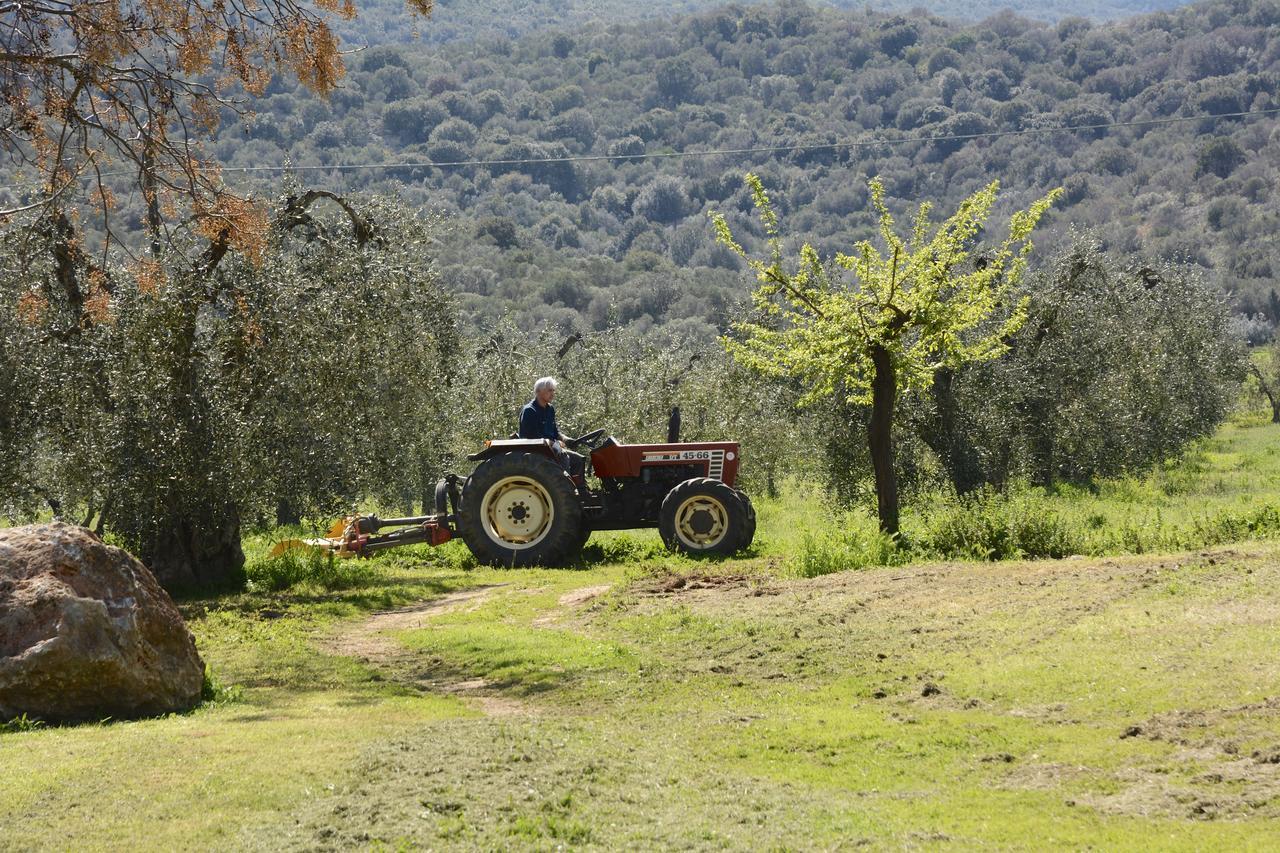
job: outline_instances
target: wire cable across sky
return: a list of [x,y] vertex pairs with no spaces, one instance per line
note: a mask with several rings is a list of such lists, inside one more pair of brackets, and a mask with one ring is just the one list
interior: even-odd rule
[[[1016,128],[959,134],[900,136],[869,136],[845,141],[699,150],[646,152],[634,154],[594,154],[547,157],[476,159],[453,161],[420,161],[331,164],[283,164],[252,166],[221,166],[222,174],[287,173],[432,168],[443,169],[451,168],[615,161],[630,161],[721,156],[740,156],[863,148],[867,147],[1002,138],[1156,126],[1280,114],[1280,106],[1265,109],[1071,125]],[[102,173],[101,178],[118,177],[134,174],[131,170]],[[7,185],[0,190],[18,189],[19,185]],[[885,132],[888,128],[870,132]]]
[[964,134],[951,134],[927,136],[877,137],[824,143],[799,143],[787,145],[629,154],[599,154],[538,158],[480,159],[453,161],[419,161],[316,165],[281,165],[222,167],[224,173],[288,172],[413,168],[447,168],[638,160],[783,153],[846,149],[886,145],[971,140],[1136,127],[1143,127],[1264,115],[1280,113],[1280,107],[1215,114],[1205,114],[1079,125],[1041,127],[997,130]]

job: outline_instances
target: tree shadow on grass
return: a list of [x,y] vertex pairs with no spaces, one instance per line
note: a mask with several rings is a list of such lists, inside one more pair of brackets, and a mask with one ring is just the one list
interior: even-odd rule
[[[426,666],[408,667],[397,676],[394,670],[388,671],[391,678],[400,678],[424,693],[435,695],[501,695],[509,698],[530,699],[565,691],[583,680],[583,674],[534,664],[529,660],[513,656],[489,662],[483,669],[435,659]],[[517,670],[520,674],[494,677],[492,672]]]

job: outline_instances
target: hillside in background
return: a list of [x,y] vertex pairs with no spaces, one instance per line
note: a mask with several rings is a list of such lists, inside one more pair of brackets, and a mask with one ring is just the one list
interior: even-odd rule
[[[358,4],[359,16],[355,21],[341,24],[339,29],[348,43],[372,45],[405,44],[418,40],[434,43],[482,38],[516,38],[536,30],[574,28],[585,25],[667,19],[677,15],[698,12],[729,5],[721,0],[652,0],[646,3],[633,3],[622,0],[525,0],[515,3],[492,0],[437,0],[432,20],[415,27],[407,24],[403,0],[370,0]],[[974,3],[957,0],[877,0],[871,3],[854,0],[834,0],[820,5],[836,8],[904,12],[919,10],[960,21],[977,21],[1006,10],[1037,20],[1055,22],[1067,16],[1082,16],[1097,20],[1111,20],[1148,12],[1171,9],[1183,4],[1176,0],[1046,0],[978,0]]]
[[[661,23],[607,26],[469,44],[375,48],[353,57],[345,86],[326,103],[283,81],[274,84],[253,121],[226,125],[213,150],[227,166],[369,164],[652,154],[879,140],[878,144],[770,154],[306,172],[303,182],[337,189],[386,191],[452,218],[454,238],[439,250],[442,269],[473,316],[492,319],[515,307],[525,320],[579,328],[663,324],[703,337],[719,329],[746,288],[736,260],[714,244],[706,213],[729,210],[735,233],[759,235],[741,180],[747,170],[759,171],[779,207],[785,229],[831,254],[872,233],[865,180],[879,175],[899,206],[933,198],[944,210],[993,178],[1002,180],[1007,210],[1061,184],[1067,191],[1038,244],[1047,249],[1063,241],[1073,226],[1098,229],[1108,249],[1121,255],[1188,259],[1206,269],[1243,312],[1278,320],[1280,301],[1271,294],[1280,256],[1277,247],[1280,125],[1274,115],[941,142],[901,141],[921,137],[1171,119],[1280,107],[1280,6],[1273,0],[1220,0],[1103,26],[1075,17],[1050,26],[1005,13],[974,25],[929,16],[836,11],[806,5],[725,8]],[[277,192],[280,179],[232,175],[237,184]]]

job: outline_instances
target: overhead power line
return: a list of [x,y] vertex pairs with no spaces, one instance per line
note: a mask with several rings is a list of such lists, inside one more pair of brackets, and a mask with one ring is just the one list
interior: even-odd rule
[[1280,107],[1257,110],[1169,117],[1119,122],[997,130],[972,133],[925,136],[875,137],[825,143],[799,143],[786,145],[666,152],[649,152],[634,154],[605,154],[536,158],[481,159],[454,161],[420,161],[317,165],[283,165],[224,167],[223,173],[285,172],[412,168],[441,168],[635,160],[761,154],[830,150],[926,142],[963,141],[992,138],[1152,126],[1263,115],[1280,113]]
[[[1211,114],[1201,114],[1115,122],[1008,129],[956,134],[901,136],[870,136],[845,141],[666,152],[647,152],[635,154],[599,154],[544,157],[479,159],[448,161],[373,162],[323,165],[315,164],[298,165],[222,166],[220,172],[233,174],[344,171],[388,169],[481,167],[612,161],[630,161],[720,156],[736,156],[863,148],[867,147],[984,139],[1157,126],[1277,114],[1280,107],[1264,109]],[[135,174],[131,171],[102,172],[101,179]],[[8,185],[0,190],[17,189],[19,185]]]

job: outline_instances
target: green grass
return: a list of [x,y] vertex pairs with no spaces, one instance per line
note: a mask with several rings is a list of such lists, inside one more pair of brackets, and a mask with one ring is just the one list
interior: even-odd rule
[[[563,570],[500,571],[477,567],[460,544],[411,548],[362,562],[268,559],[269,535],[248,540],[250,591],[180,603],[209,668],[205,704],[188,715],[67,728],[18,722],[0,729],[0,849],[423,849],[688,848],[772,849],[849,847],[1275,849],[1280,840],[1280,686],[1280,544],[1269,543],[1280,495],[1280,427],[1243,419],[1195,449],[1184,462],[1093,490],[1020,491],[967,504],[943,500],[910,508],[904,547],[881,538],[867,513],[834,510],[817,494],[792,490],[780,501],[759,501],[760,533],[752,552],[735,561],[695,562],[664,553],[652,532],[598,534],[579,565]],[[370,633],[370,614],[481,588],[479,594]],[[1059,560],[943,562],[948,551],[977,558],[1072,551],[1086,555]]]
[[1239,414],[1211,437],[1194,445],[1182,458],[1167,462],[1148,474],[1105,481],[1091,488],[1064,484],[1048,489],[1016,485],[1003,495],[987,491],[962,499],[940,492],[920,496],[904,508],[901,540],[894,542],[879,534],[870,509],[833,509],[820,491],[790,486],[782,499],[759,502],[762,533],[758,538],[756,552],[774,557],[781,573],[807,578],[836,571],[937,559],[1011,559],[1158,553],[1280,537],[1280,428],[1258,411]]

